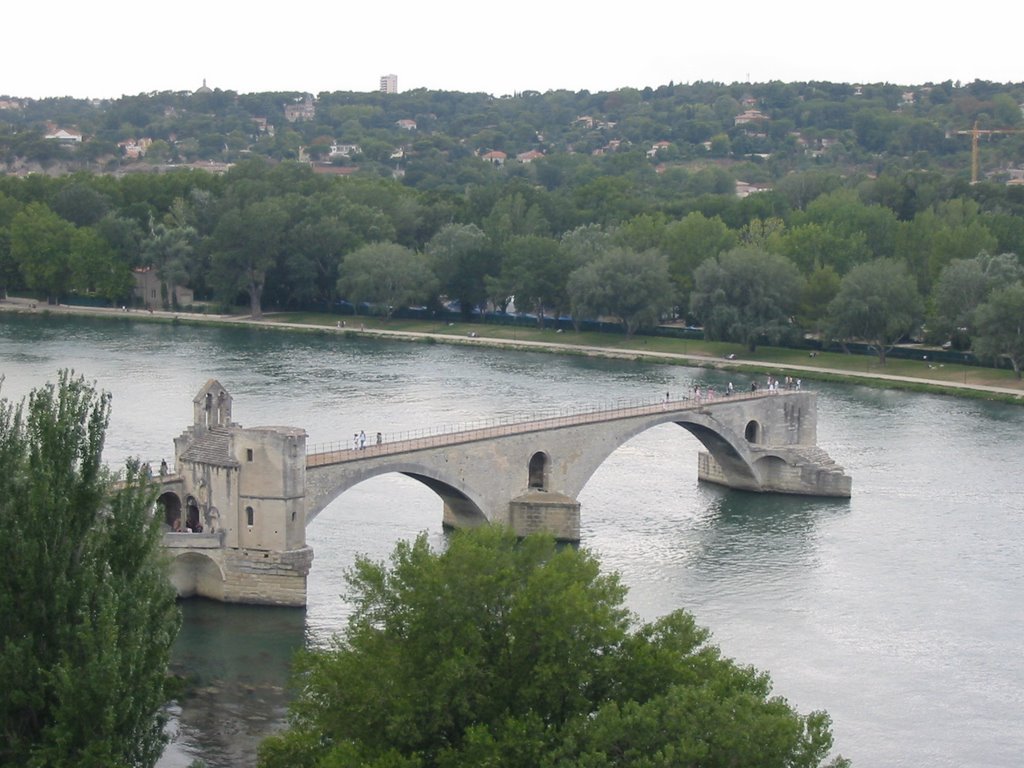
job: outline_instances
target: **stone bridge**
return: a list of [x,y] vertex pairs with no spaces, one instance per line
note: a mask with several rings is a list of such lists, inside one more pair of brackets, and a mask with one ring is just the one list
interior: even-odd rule
[[609,455],[634,436],[662,423],[675,423],[692,433],[703,445],[697,469],[699,479],[746,491],[850,497],[851,480],[816,443],[816,395],[798,391],[768,391],[576,411],[527,421],[483,424],[465,429],[370,442],[365,448],[339,447],[307,451],[304,430],[290,427],[245,428],[231,422],[231,397],[212,379],[194,399],[195,424],[175,441],[175,469],[161,479],[163,509],[168,529],[163,544],[175,557],[174,579],[180,595],[198,594],[227,601],[292,605],[305,604],[305,583],[313,553],[305,543],[305,526],[344,491],[369,478],[395,472],[414,478],[433,490],[443,502],[443,522],[449,528],[501,522],[522,535],[544,530],[565,541],[580,540],[580,491]]
[[316,451],[306,455],[306,519],[308,523],[345,490],[371,477],[396,471],[424,483],[444,501],[444,524],[455,527],[492,522],[507,524],[523,536],[543,528],[564,540],[579,541],[579,505],[576,499],[592,475],[612,452],[636,435],[662,423],[675,423],[692,433],[705,447],[697,466],[700,479],[747,491],[849,497],[852,481],[816,444],[816,396],[807,392],[766,391],[726,397],[625,405],[609,409],[587,410],[520,423],[495,423],[447,434],[443,433],[352,449]]

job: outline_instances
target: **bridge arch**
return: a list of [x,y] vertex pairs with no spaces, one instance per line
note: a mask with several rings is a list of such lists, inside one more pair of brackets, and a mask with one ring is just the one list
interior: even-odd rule
[[436,494],[444,502],[444,524],[456,527],[470,527],[486,523],[490,518],[483,512],[487,505],[464,483],[433,466],[399,456],[383,456],[378,460],[361,461],[355,469],[351,465],[341,464],[314,470],[318,476],[315,482],[311,482],[311,471],[307,469],[307,486],[314,485],[314,493],[307,493],[306,525],[310,523],[331,503],[351,488],[369,479],[389,474],[400,474],[419,482]]
[[198,596],[218,600],[224,600],[225,574],[220,565],[211,557],[200,550],[189,550],[175,556],[170,565],[170,577],[179,597],[189,597]]
[[576,468],[565,489],[566,494],[577,497],[586,483],[611,454],[635,436],[662,424],[673,423],[688,431],[700,442],[726,475],[730,487],[752,490],[761,490],[761,484],[755,456],[751,452],[751,443],[745,434],[740,434],[731,426],[708,411],[691,410],[684,412],[652,414],[645,418],[624,420],[619,424],[601,424],[602,440],[579,440],[585,446],[582,457],[575,462]]

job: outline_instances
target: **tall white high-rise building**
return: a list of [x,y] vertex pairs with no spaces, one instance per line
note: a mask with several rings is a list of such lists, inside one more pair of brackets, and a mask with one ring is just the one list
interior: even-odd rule
[[381,93],[392,94],[398,93],[397,79],[397,75],[393,74],[389,74],[387,75],[381,76],[379,89]]

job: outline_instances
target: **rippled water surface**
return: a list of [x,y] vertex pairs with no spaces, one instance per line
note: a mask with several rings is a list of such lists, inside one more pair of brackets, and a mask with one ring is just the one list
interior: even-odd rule
[[[860,766],[1015,766],[1024,752],[1024,491],[1021,487],[1023,408],[842,386],[818,387],[819,442],[855,479],[851,501],[752,495],[696,483],[697,440],[672,424],[654,428],[621,446],[597,472],[581,495],[583,544],[599,553],[606,568],[621,572],[632,610],[647,620],[681,607],[693,612],[729,656],[771,672],[777,692],[803,711],[826,708],[833,717],[837,749]],[[246,426],[275,424],[305,427],[311,443],[345,440],[355,431],[403,431],[627,398],[659,398],[667,390],[680,394],[695,381],[747,386],[746,376],[676,367],[418,344],[363,342],[334,337],[234,329],[200,329],[106,320],[0,317],[0,394],[17,398],[71,366],[114,394],[106,459],[114,464],[133,454],[155,462],[172,455],[172,440],[192,421],[191,399],[206,380],[215,377],[234,395],[234,419]],[[315,554],[307,611],[235,607],[199,602],[185,604],[186,624],[176,648],[176,665],[195,683],[175,713],[176,738],[160,765],[175,768],[200,757],[213,767],[251,764],[258,739],[280,726],[285,709],[288,658],[302,643],[322,644],[346,619],[343,573],[359,552],[383,559],[397,540],[423,532],[443,547],[440,500],[412,479],[396,475],[374,478],[341,495],[307,530]]]

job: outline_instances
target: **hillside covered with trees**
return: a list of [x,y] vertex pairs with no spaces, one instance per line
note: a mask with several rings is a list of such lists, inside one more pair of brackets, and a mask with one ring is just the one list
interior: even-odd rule
[[[60,165],[110,172],[137,166],[208,161],[231,163],[251,154],[273,159],[324,162],[374,175],[401,175],[407,185],[422,190],[454,189],[487,180],[486,160],[547,158],[535,180],[551,190],[593,174],[618,176],[711,168],[752,184],[772,183],[794,171],[815,167],[874,174],[886,169],[943,171],[959,178],[970,178],[972,137],[963,132],[982,129],[983,172],[1004,181],[1024,162],[1021,109],[1024,85],[977,81],[964,85],[948,82],[923,85],[811,83],[693,83],[600,93],[559,91],[521,93],[497,99],[486,94],[418,90],[397,94],[339,92],[242,94],[203,87],[194,92],[158,92],[99,102],[66,98],[35,100],[0,97],[0,153],[9,170]],[[689,191],[716,191],[715,175],[693,183]],[[46,138],[61,129],[73,133],[65,145]]]
[[[611,320],[631,334],[666,320],[703,325],[708,336],[748,344],[779,343],[802,336],[869,343],[883,359],[888,346],[909,334],[1021,367],[1023,323],[1024,186],[1016,183],[1024,161],[1023,84],[946,83],[914,87],[817,83],[695,84],[602,93],[528,92],[505,98],[452,92],[281,94],[241,94],[216,90],[147,94],[106,102],[0,99],[0,148],[8,174],[0,178],[0,288],[52,301],[88,298],[128,304],[139,269],[156,273],[161,291],[144,302],[179,305],[179,290],[225,307],[238,304],[257,316],[269,308],[392,312],[407,307],[515,310],[546,317]],[[975,160],[980,182],[970,183]]]

